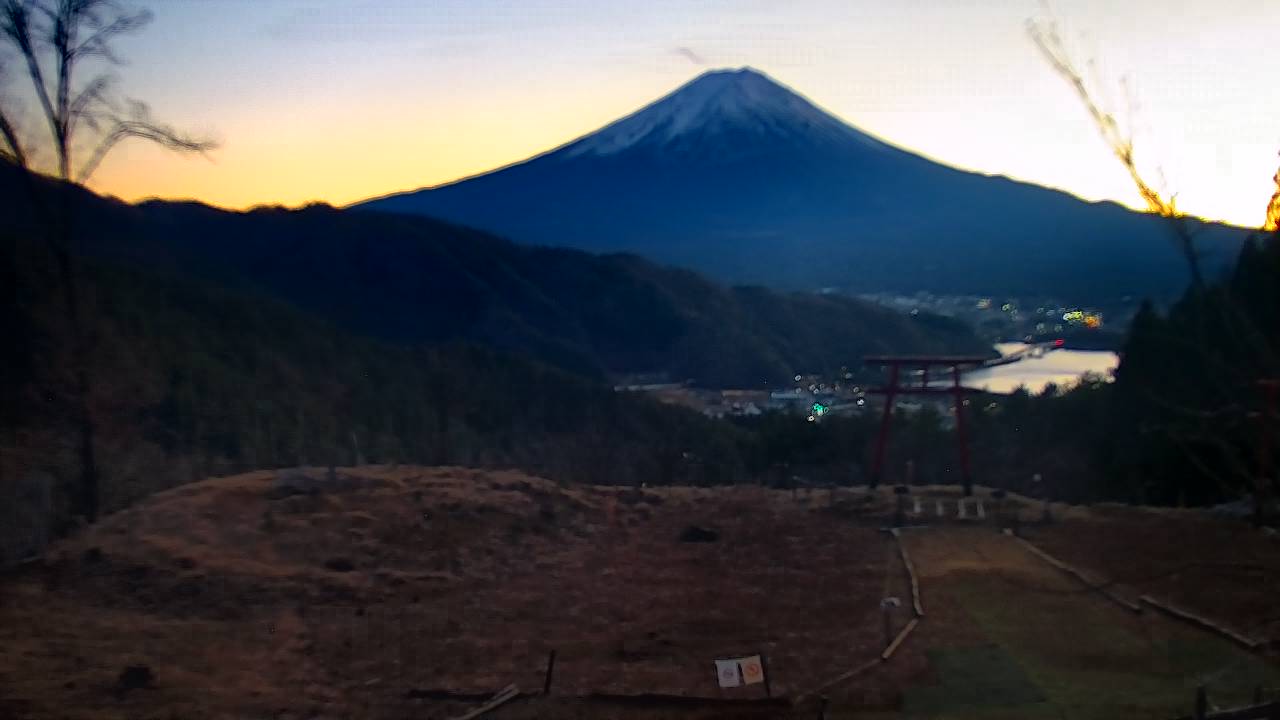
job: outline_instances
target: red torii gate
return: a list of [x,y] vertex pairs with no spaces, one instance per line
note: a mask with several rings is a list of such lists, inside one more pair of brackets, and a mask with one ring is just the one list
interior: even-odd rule
[[[981,366],[989,359],[983,356],[869,356],[864,359],[866,364],[890,368],[887,387],[871,389],[869,393],[886,395],[881,424],[877,440],[871,475],[871,487],[877,487],[882,476],[885,453],[891,424],[894,401],[898,395],[949,395],[953,397],[956,420],[956,428],[961,464],[961,477],[965,496],[972,495],[972,481],[964,419],[964,393],[973,392],[959,384],[962,368]],[[944,375],[949,371],[952,381],[950,387],[929,387],[929,368],[942,366]],[[921,383],[917,386],[908,382],[904,385],[901,381],[903,367],[922,370]]]

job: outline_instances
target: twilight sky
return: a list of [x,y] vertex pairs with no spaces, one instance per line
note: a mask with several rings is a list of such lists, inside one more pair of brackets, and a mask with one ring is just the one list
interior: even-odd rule
[[[153,25],[117,44],[128,65],[118,70],[124,94],[148,100],[157,116],[185,128],[209,132],[223,142],[211,160],[177,156],[136,143],[124,145],[99,169],[93,188],[131,200],[145,197],[192,198],[227,207],[323,200],[336,204],[456,179],[525,158],[579,136],[651,101],[709,67],[756,66],[862,130],[947,164],[1061,188],[1090,199],[1110,198],[1136,206],[1139,199],[1070,90],[1042,60],[1024,32],[1024,20],[1044,13],[1038,0],[658,0],[615,2],[600,0],[151,0]],[[1273,90],[1280,58],[1273,50],[1280,14],[1276,0],[1058,0],[1051,5],[1079,59],[1097,58],[1097,77],[1114,90],[1116,109],[1124,110],[1123,76],[1137,104],[1133,116],[1139,162],[1154,177],[1159,171],[1185,211],[1248,225],[1260,223],[1280,157],[1280,95]]]

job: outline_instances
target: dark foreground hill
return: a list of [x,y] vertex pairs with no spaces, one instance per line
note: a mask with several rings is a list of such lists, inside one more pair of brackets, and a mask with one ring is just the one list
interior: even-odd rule
[[[494,236],[428,219],[314,206],[292,211],[276,208],[231,213],[192,203],[148,202],[135,207],[70,188],[79,249],[83,254],[277,297],[355,333],[407,344],[465,341],[522,353],[564,368],[591,375],[657,373],[710,386],[759,386],[781,382],[797,373],[835,372],[842,366],[856,367],[864,354],[884,352],[984,351],[982,345],[963,324],[934,316],[909,317],[846,297],[777,293],[759,288],[724,288],[690,272],[662,267],[628,255],[595,256],[581,251],[520,246]],[[19,175],[10,167],[0,167],[0,212],[8,212],[29,236],[31,212]]]

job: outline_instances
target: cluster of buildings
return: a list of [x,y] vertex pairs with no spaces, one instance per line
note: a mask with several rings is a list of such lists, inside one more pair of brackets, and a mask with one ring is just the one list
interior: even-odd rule
[[[756,417],[771,411],[803,417],[810,422],[821,422],[825,417],[854,415],[866,412],[879,413],[883,407],[883,397],[867,393],[867,388],[853,382],[833,381],[814,375],[796,375],[792,386],[775,390],[733,389],[717,390],[693,387],[690,383],[654,382],[632,382],[615,386],[615,392],[647,392],[662,402],[689,407],[711,418]],[[929,407],[938,413],[945,427],[955,423],[950,397],[899,398],[895,402],[895,410],[912,414]]]
[[773,411],[802,415],[815,422],[826,416],[857,413],[864,409],[868,402],[864,388],[854,384],[828,380],[815,375],[796,375],[792,386],[775,390],[758,390],[738,389],[718,390],[695,388],[686,383],[633,383],[614,386],[616,391],[649,392],[661,401],[690,407],[709,417],[751,417]]
[[[1000,298],[965,295],[936,295],[925,291],[909,295],[900,295],[888,293],[864,294],[859,297],[909,314],[930,313],[957,318],[969,323],[982,335],[994,341],[1020,339],[1030,342],[1037,337],[1079,329],[1097,330],[1103,328],[1103,312],[1096,308],[1075,307],[1049,298]],[[1117,311],[1130,311],[1127,306]]]

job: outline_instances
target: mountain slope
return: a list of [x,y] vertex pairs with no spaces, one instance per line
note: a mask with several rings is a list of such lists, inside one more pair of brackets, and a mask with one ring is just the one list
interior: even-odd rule
[[[756,70],[709,71],[658,101],[594,133],[519,164],[443,186],[374,199],[355,207],[428,215],[477,227],[532,244],[557,244],[599,252],[628,251],[697,270],[723,280],[793,288],[839,286],[864,291],[910,291],[1058,295],[1102,302],[1126,295],[1170,296],[1186,284],[1186,271],[1161,220],[1108,203],[1090,204],[1064,193],[1014,181],[955,170],[888,145],[844,123]],[[1203,240],[1212,267],[1235,256],[1242,235],[1233,229],[1206,225]]]
[[[77,275],[83,303],[81,317],[92,389],[88,402],[96,427],[94,442],[102,508],[109,513],[149,494],[208,476],[285,466],[410,462],[478,467],[516,467],[559,481],[629,484],[734,482],[745,477],[751,437],[687,408],[663,404],[643,394],[614,392],[610,386],[506,353],[454,344],[423,348],[365,338],[260,294],[232,291],[186,277],[113,267],[99,260],[80,258]],[[74,362],[59,285],[43,246],[0,227],[0,256],[0,275],[8,302],[0,303],[0,334],[7,343],[0,359],[0,484],[0,569],[41,549],[66,517],[80,465],[71,441],[77,437]],[[682,460],[684,452],[705,460],[696,467]]]
[[[935,317],[910,318],[868,303],[832,296],[775,293],[757,288],[722,288],[688,271],[666,268],[626,255],[598,257],[579,251],[520,246],[490,235],[428,219],[314,206],[302,210],[262,209],[240,214],[188,203],[151,202],[132,207],[69,188],[73,194],[84,254],[160,269],[280,298],[355,332],[409,344],[467,341],[524,353],[573,371],[590,374],[664,373],[677,380],[692,379],[704,385],[757,386],[780,382],[798,372],[837,372],[842,365],[857,367],[864,354],[880,352],[980,351],[986,349],[963,325]],[[10,172],[11,189],[0,202],[21,224],[27,211]]]

